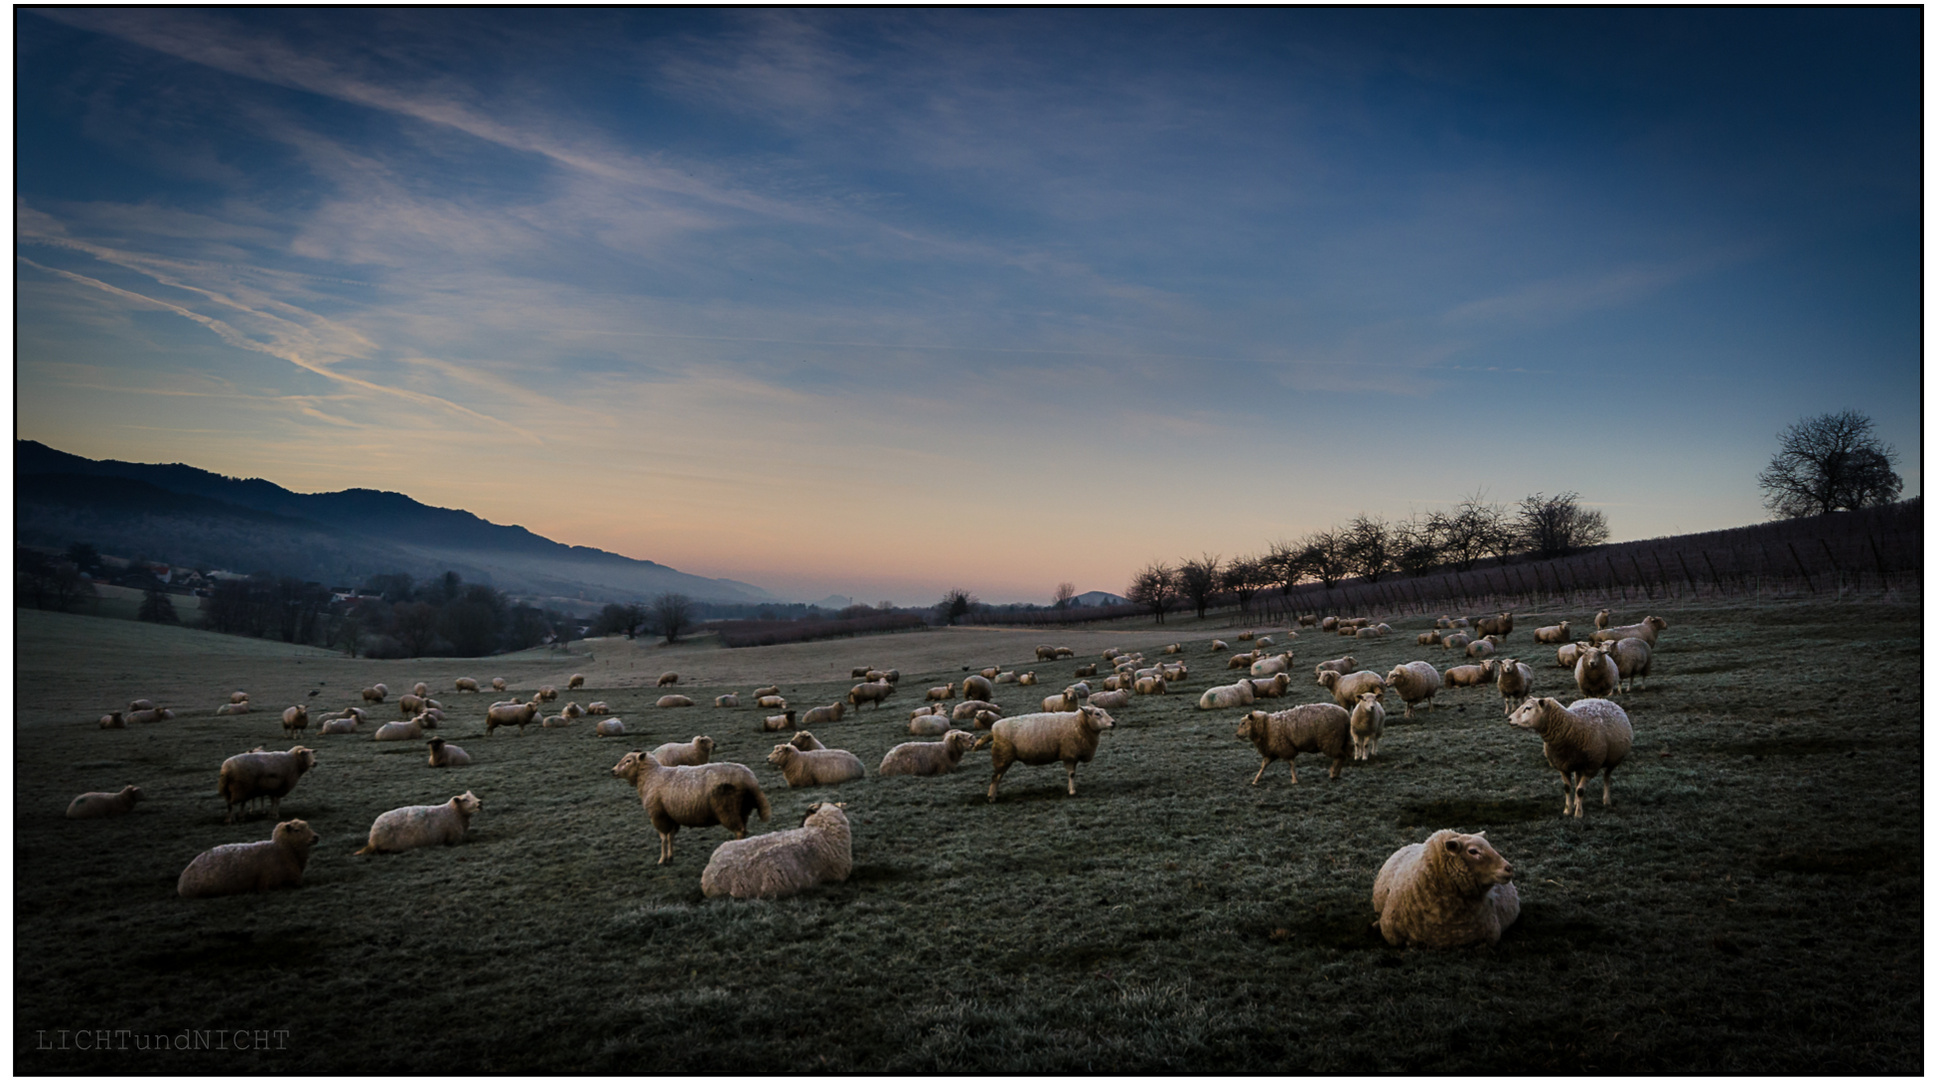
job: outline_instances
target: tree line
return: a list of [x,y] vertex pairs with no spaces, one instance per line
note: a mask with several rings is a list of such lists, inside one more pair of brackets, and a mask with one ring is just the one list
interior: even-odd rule
[[217,581],[202,611],[204,629],[346,650],[352,657],[409,658],[435,655],[473,657],[528,648],[554,640],[569,639],[575,625],[565,613],[515,601],[491,586],[466,582],[453,570],[421,582],[404,573],[374,575],[367,580],[359,597],[339,601],[321,584],[262,573],[243,579]]

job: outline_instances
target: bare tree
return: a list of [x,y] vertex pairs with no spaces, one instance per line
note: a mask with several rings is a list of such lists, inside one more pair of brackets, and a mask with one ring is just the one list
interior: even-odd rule
[[1438,567],[1443,556],[1440,546],[1441,520],[1445,515],[1434,513],[1422,518],[1415,515],[1396,525],[1393,532],[1394,561],[1399,570],[1410,576],[1416,577],[1426,575]]
[[1331,589],[1351,571],[1351,562],[1344,536],[1339,530],[1327,529],[1310,535],[1299,546],[1297,557],[1305,574],[1317,578],[1327,589]]
[[1277,585],[1283,595],[1289,595],[1306,573],[1301,556],[1301,547],[1286,541],[1274,541],[1260,561],[1261,567],[1269,577],[1268,585]]
[[944,620],[945,625],[953,625],[957,619],[969,614],[979,601],[972,593],[965,589],[955,588],[948,591],[936,606],[937,612]]
[[1205,618],[1208,606],[1221,584],[1222,559],[1219,555],[1204,554],[1195,559],[1185,560],[1177,570],[1178,588],[1184,595],[1188,596],[1200,619]]
[[1065,581],[1058,584],[1055,589],[1053,597],[1053,607],[1058,610],[1062,610],[1071,606],[1076,594],[1074,583]]
[[1251,602],[1257,592],[1275,583],[1274,571],[1266,565],[1264,559],[1253,557],[1237,557],[1223,570],[1220,585],[1237,597],[1241,613],[1249,615]]
[[1491,554],[1502,553],[1509,545],[1511,534],[1503,507],[1485,500],[1483,491],[1476,491],[1463,499],[1450,514],[1438,515],[1434,520],[1443,557],[1459,570],[1466,571],[1479,559]]
[[1130,601],[1148,607],[1158,623],[1163,623],[1166,614],[1174,604],[1177,597],[1178,588],[1177,571],[1163,563],[1157,561],[1137,572],[1125,594]]
[[1519,505],[1513,529],[1519,549],[1543,559],[1552,558],[1605,543],[1609,535],[1605,515],[1600,511],[1579,507],[1578,493],[1568,491],[1549,498],[1538,492],[1523,499]]
[[1873,419],[1852,409],[1803,419],[1781,432],[1778,452],[1758,477],[1766,508],[1776,517],[1803,517],[1892,502],[1901,491],[1902,481],[1894,469],[1895,450],[1873,435]]
[[1382,519],[1361,513],[1353,518],[1340,533],[1349,568],[1369,582],[1375,582],[1394,566],[1396,551],[1391,527]]
[[652,616],[657,632],[664,635],[667,644],[675,643],[681,633],[694,623],[694,602],[685,594],[674,592],[666,592],[655,597],[651,605]]
[[437,637],[438,609],[425,601],[413,601],[395,605],[392,613],[395,636],[410,658],[421,657],[430,650]]

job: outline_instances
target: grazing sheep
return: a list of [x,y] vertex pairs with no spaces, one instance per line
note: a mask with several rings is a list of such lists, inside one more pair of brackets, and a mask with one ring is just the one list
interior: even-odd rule
[[1382,936],[1391,945],[1415,944],[1434,948],[1497,943],[1519,914],[1519,900],[1511,865],[1488,843],[1483,832],[1468,835],[1442,828],[1423,842],[1400,847],[1382,865],[1373,888],[1373,904]]
[[184,898],[203,898],[266,891],[270,889],[299,885],[312,848],[319,838],[302,819],[293,819],[276,825],[271,840],[221,845],[197,855],[178,877],[177,893]]
[[674,742],[662,744],[650,752],[662,765],[675,766],[694,766],[707,764],[710,760],[714,745],[711,737],[701,734],[686,742]]
[[[656,686],[661,688],[678,684],[680,676],[677,672],[667,672],[660,675],[657,680]],[[582,685],[582,676],[574,676],[573,679],[579,680]]]
[[1597,630],[1601,629],[1605,629],[1609,626],[1611,619],[1610,609],[1600,609],[1594,618],[1594,624]]
[[1504,612],[1497,616],[1489,616],[1477,618],[1473,628],[1481,635],[1496,635],[1502,638],[1510,635],[1513,627],[1513,618],[1512,614]]
[[776,899],[791,896],[823,882],[845,882],[852,870],[851,827],[841,808],[846,804],[816,803],[810,806],[801,828],[773,832],[761,836],[724,842],[715,849],[701,875],[702,893],[708,897]]
[[1250,680],[1241,680],[1234,684],[1223,686],[1214,686],[1206,690],[1199,698],[1198,709],[1205,710],[1251,705],[1255,700],[1256,696]]
[[1053,659],[1073,658],[1074,654],[1073,648],[1059,646],[1055,648]]
[[1377,742],[1382,735],[1385,719],[1385,712],[1381,700],[1384,691],[1372,691],[1360,695],[1350,715],[1349,722],[1354,760],[1369,760],[1376,755]]
[[991,701],[993,694],[993,684],[988,677],[977,675],[969,675],[962,680],[962,696],[967,700]]
[[238,715],[246,714],[252,711],[251,703],[245,700],[239,703],[233,702],[220,705],[213,715],[217,716]]
[[486,720],[486,735],[499,726],[517,725],[522,735],[526,726],[537,718],[539,710],[535,703],[497,702],[488,708]]
[[1317,664],[1314,669],[1319,681],[1322,685],[1324,674],[1329,671],[1342,676],[1351,674],[1357,671],[1357,665],[1354,657],[1349,655]]
[[424,710],[425,706],[425,698],[412,694],[405,694],[400,696],[398,703],[400,714],[406,719]]
[[394,721],[382,725],[374,735],[374,741],[403,741],[423,738],[424,727],[421,716],[407,721]]
[[319,729],[319,735],[340,734],[353,734],[357,732],[358,720],[354,717],[341,717],[325,720]]
[[850,669],[850,677],[858,679],[865,678],[868,671],[872,670],[872,665],[864,665]]
[[1413,661],[1395,666],[1385,677],[1386,684],[1395,691],[1405,705],[1404,716],[1408,718],[1412,717],[1415,705],[1422,701],[1426,702],[1430,712],[1435,706],[1434,698],[1442,684],[1442,677],[1430,662],[1423,661]]
[[1514,707],[1530,694],[1533,671],[1529,665],[1509,657],[1494,661],[1496,685],[1503,699],[1503,715],[1510,715]]
[[877,775],[937,776],[951,772],[974,743],[974,736],[967,731],[951,730],[939,742],[898,744],[889,750],[882,760],[877,770]]
[[1561,644],[1571,641],[1570,623],[1564,620],[1557,625],[1535,628],[1534,633],[1534,639],[1537,643],[1546,644]]
[[136,785],[127,785],[119,793],[89,792],[76,796],[67,807],[66,818],[92,818],[118,816],[131,812],[135,802],[142,800],[145,794]]
[[377,817],[371,826],[367,843],[355,854],[396,853],[415,848],[436,845],[450,846],[463,841],[467,837],[470,818],[481,809],[481,802],[472,792],[468,791],[442,804],[403,807],[387,811]]
[[362,699],[367,703],[381,704],[387,696],[387,690],[380,685],[363,688],[361,692]]
[[1615,640],[1608,648],[1609,655],[1615,661],[1624,691],[1631,691],[1635,685],[1634,679],[1647,677],[1651,666],[1652,650],[1648,643],[1640,637],[1628,637]]
[[756,697],[756,707],[764,708],[786,709],[787,703],[783,696],[775,694],[763,694]]
[[715,697],[715,708],[736,708],[740,705],[738,696],[735,692]]
[[1128,705],[1132,697],[1132,691],[1124,689],[1120,689],[1094,694],[1087,699],[1088,704],[1101,708],[1110,709],[1122,708]]
[[1593,642],[1607,642],[1631,637],[1643,639],[1651,648],[1656,645],[1659,633],[1667,627],[1666,621],[1656,616],[1648,616],[1642,622],[1624,626],[1597,629],[1591,636]]
[[942,701],[952,699],[954,696],[956,683],[950,682],[944,685],[928,688],[924,700],[933,701]]
[[1209,645],[1208,651],[1212,652],[1221,651],[1226,651],[1229,647],[1227,643],[1220,639],[1212,639]]
[[1332,760],[1329,777],[1337,779],[1352,748],[1350,714],[1342,707],[1327,703],[1314,703],[1271,714],[1257,709],[1247,714],[1236,732],[1237,738],[1249,740],[1264,758],[1251,784],[1256,785],[1272,760],[1285,760],[1290,768],[1293,784],[1298,783],[1295,759],[1300,752],[1322,753]]
[[1254,697],[1279,697],[1288,692],[1291,682],[1291,678],[1288,672],[1280,672],[1267,679],[1251,679],[1241,680],[1251,686]]
[[626,733],[622,720],[618,716],[598,721],[595,727],[595,733],[598,737],[615,736],[620,736]]
[[1444,685],[1449,688],[1460,688],[1477,687],[1485,684],[1491,678],[1489,666],[1484,665],[1463,665],[1448,668],[1442,675]]
[[476,679],[465,677],[461,677],[456,679],[454,684],[456,692],[481,692],[479,684]]
[[1468,644],[1465,650],[1465,654],[1468,658],[1484,660],[1496,651],[1496,646],[1492,641],[1482,638]]
[[847,695],[847,703],[857,708],[863,703],[871,701],[877,710],[882,702],[895,691],[895,685],[885,682],[863,682],[852,687]]
[[775,745],[767,759],[769,763],[780,769],[790,788],[836,784],[862,778],[865,771],[860,759],[847,750],[829,749],[804,751],[788,743]]
[[224,801],[228,811],[227,822],[233,822],[236,807],[265,796],[271,800],[273,814],[279,816],[279,800],[293,790],[304,773],[315,766],[316,756],[313,750],[296,745],[287,751],[264,751],[259,749],[227,758],[221,765],[218,780],[218,794]]
[[847,706],[845,702],[835,702],[828,705],[821,706],[810,709],[800,717],[800,723],[804,725],[818,723],[826,723],[837,722],[843,719]]
[[1264,657],[1251,664],[1249,674],[1253,677],[1268,677],[1281,672],[1288,672],[1293,659],[1292,653],[1288,651],[1282,654]]
[[1375,672],[1358,672],[1348,675],[1341,675],[1335,672],[1328,671],[1320,674],[1320,684],[1333,692],[1335,701],[1342,710],[1348,709],[1351,704],[1356,702],[1359,694],[1383,688],[1385,684],[1383,679]]
[[507,690],[507,685],[505,680],[500,677],[495,677],[491,679],[492,689],[496,692],[503,692]]
[[1055,647],[1047,645],[1038,645],[1034,651],[1035,659],[1040,660],[1053,660],[1055,657]]
[[738,763],[722,762],[696,766],[663,766],[651,754],[635,751],[626,754],[612,770],[612,774],[633,784],[640,795],[642,806],[661,838],[660,866],[673,860],[673,838],[680,827],[724,826],[739,839],[745,838],[748,811],[757,811],[762,821],[771,818],[771,807],[751,770]]
[[1582,645],[1573,673],[1582,698],[1604,698],[1619,689],[1620,675],[1617,662],[1608,655],[1606,646]]
[[1036,713],[998,720],[975,747],[992,744],[993,775],[988,791],[989,802],[995,801],[997,786],[1008,769],[1016,762],[1034,766],[1060,761],[1065,765],[1068,781],[1068,795],[1075,795],[1076,764],[1092,761],[1102,731],[1114,727],[1114,721],[1107,712],[1094,706],[1084,705],[1076,713]]
[[1572,669],[1578,661],[1580,648],[1579,644],[1571,643],[1561,647],[1557,650],[1556,657],[1558,666],[1567,669]]
[[427,762],[430,767],[464,767],[472,764],[470,756],[461,748],[438,737],[433,737],[427,744],[429,751]]
[[974,720],[979,716],[985,713],[991,713],[999,718],[1002,711],[1001,707],[991,702],[979,700],[970,700],[957,705],[953,710],[951,714],[953,721]]
[[691,707],[695,704],[691,698],[683,694],[670,694],[659,697],[655,703],[658,708]]
[[950,730],[950,722],[947,717],[939,714],[926,714],[912,718],[907,728],[910,734],[921,736],[941,734]]
[[1628,716],[1620,706],[1603,698],[1586,698],[1564,708],[1555,697],[1528,698],[1509,716],[1509,724],[1536,732],[1543,739],[1545,759],[1562,774],[1564,791],[1563,816],[1583,817],[1584,788],[1589,778],[1597,771],[1603,774],[1603,806],[1611,806],[1611,770],[1623,762],[1633,743],[1633,732]]
[[1430,631],[1417,635],[1417,644],[1423,646],[1440,644],[1441,634],[1437,630]]
[[117,710],[104,715],[99,718],[98,725],[99,729],[126,729],[126,721],[121,711]]

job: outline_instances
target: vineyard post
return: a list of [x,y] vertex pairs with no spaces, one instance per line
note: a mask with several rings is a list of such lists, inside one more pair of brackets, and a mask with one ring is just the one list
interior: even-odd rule
[[1868,536],[1870,546],[1876,561],[1881,589],[1887,591],[1887,573],[1877,540],[1876,535],[1873,533]]
[[1787,545],[1798,568],[1802,575],[1811,594],[1815,593],[1813,582],[1796,549],[1794,542],[1790,541]]
[[1652,589],[1645,580],[1645,575],[1631,551],[1628,553],[1632,568],[1636,571],[1638,581],[1644,589],[1648,599],[1653,600]]
[[1692,593],[1699,599],[1699,588],[1694,579],[1679,549],[1676,552],[1678,562],[1684,572],[1684,576],[1687,581]]
[[1659,551],[1657,547],[1651,550],[1652,559],[1656,562],[1659,575],[1664,588],[1664,594],[1669,593],[1671,589],[1669,578],[1659,557]]
[[1836,560],[1826,538],[1819,537],[1819,541],[1836,577],[1838,594],[1843,588],[1843,572]]
[[1720,576],[1715,569],[1705,547],[1701,552],[1702,557],[1717,588],[1717,591],[1726,594],[1726,589]]

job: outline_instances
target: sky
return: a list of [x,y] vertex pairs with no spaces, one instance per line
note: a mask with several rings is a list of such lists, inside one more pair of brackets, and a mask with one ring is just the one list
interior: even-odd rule
[[1569,489],[1603,512],[1617,541],[1764,521],[1756,479],[1784,426],[1815,413],[1860,408],[1897,452],[1906,496],[1921,494],[1921,13],[1918,9],[776,10],[21,9],[15,9],[17,435],[88,457],[185,464],[307,491],[375,487],[694,573],[753,582],[784,598],[930,603],[955,586],[992,601],[1049,601],[1058,582],[1118,592],[1150,560],[1250,553],[1363,513],[1395,518],[1446,507],[1473,490],[1502,502]]

